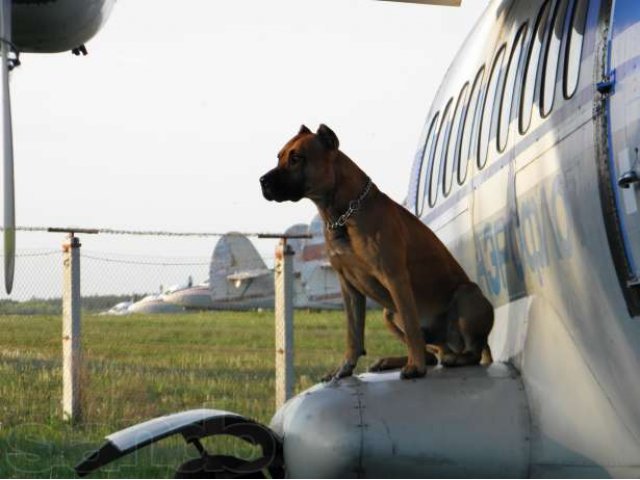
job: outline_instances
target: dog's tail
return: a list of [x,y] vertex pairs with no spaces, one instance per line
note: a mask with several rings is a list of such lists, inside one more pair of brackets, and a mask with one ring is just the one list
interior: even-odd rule
[[490,348],[488,344],[486,344],[482,351],[480,363],[482,365],[489,365],[494,362],[493,361],[492,353]]

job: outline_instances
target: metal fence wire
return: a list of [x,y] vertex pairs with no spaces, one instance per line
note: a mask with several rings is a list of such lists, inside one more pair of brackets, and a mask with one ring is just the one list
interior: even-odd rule
[[[210,260],[209,256],[190,257],[168,256],[156,256],[108,253],[81,249],[81,289],[84,309],[91,311],[103,311],[122,301],[136,301],[148,295],[158,294],[176,287],[205,280],[208,276]],[[16,272],[13,291],[9,296],[3,289],[0,295],[0,314],[25,314],[60,313],[61,309],[63,262],[62,249],[22,252],[16,255]]]
[[[219,295],[237,303],[236,308],[273,308],[273,292],[266,294],[259,289],[273,290],[273,276],[269,272],[274,263],[274,252],[279,239],[277,234],[250,234],[192,233],[98,229],[73,229],[80,241],[80,266],[82,309],[92,313],[105,312],[120,303],[135,303],[144,298],[195,286],[207,287],[211,291],[215,290],[215,308],[220,308]],[[64,229],[50,229],[39,227],[19,227],[13,290],[9,296],[0,285],[0,315],[17,314],[61,314],[63,282],[63,246],[69,239]],[[322,227],[321,222],[314,222],[311,227],[303,224],[292,227],[285,233],[290,236],[288,242],[296,251],[295,291],[297,308],[340,308],[339,284],[324,255]],[[222,280],[218,279],[220,270],[228,271]]]
[[[79,235],[82,245],[80,250],[82,307],[86,310],[96,312],[107,310],[121,301],[136,301],[146,296],[158,294],[179,286],[201,283],[208,279],[212,252],[219,238],[218,234],[192,234],[184,235],[167,232],[150,232],[118,231],[118,233],[109,232],[105,235]],[[32,227],[19,230],[16,258],[13,291],[9,295],[0,287],[0,314],[59,314],[61,310],[63,267],[62,245],[67,237],[61,233],[46,233],[46,229]],[[255,240],[255,245],[267,264],[272,264],[275,241]]]

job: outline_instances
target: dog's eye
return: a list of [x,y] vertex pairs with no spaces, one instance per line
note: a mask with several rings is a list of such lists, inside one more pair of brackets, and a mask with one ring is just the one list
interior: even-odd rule
[[290,165],[294,166],[303,161],[305,157],[299,154],[294,154],[290,157],[289,161]]

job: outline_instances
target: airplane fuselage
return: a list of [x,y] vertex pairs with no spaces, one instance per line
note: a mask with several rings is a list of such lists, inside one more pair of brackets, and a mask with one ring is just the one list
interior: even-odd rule
[[640,215],[635,182],[627,190],[618,186],[617,179],[637,166],[640,124],[640,3],[633,0],[507,0],[492,2],[448,70],[429,113],[413,167],[407,206],[443,240],[496,307],[496,321],[490,340],[495,360],[512,363],[521,373],[532,417],[531,475],[599,474],[638,475],[640,452],[640,283]]

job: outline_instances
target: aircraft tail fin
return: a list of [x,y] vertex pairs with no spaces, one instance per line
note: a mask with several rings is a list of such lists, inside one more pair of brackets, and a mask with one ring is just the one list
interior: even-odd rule
[[273,296],[273,281],[265,263],[250,240],[242,234],[231,232],[221,237],[214,249],[211,260],[209,280],[212,297],[215,301],[229,301],[248,300],[249,296],[254,299]]

